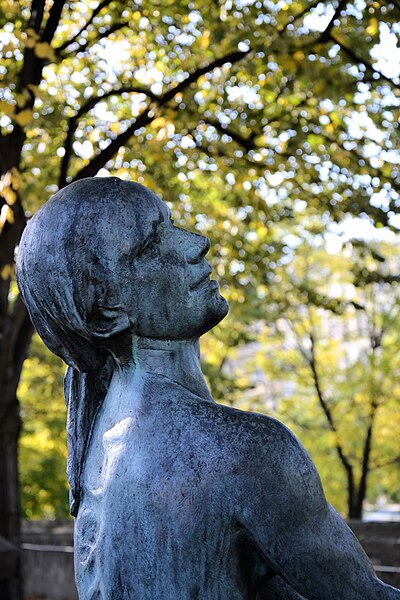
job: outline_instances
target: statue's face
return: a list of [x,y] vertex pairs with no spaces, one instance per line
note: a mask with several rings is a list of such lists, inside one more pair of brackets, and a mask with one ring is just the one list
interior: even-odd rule
[[211,268],[205,258],[210,246],[208,238],[182,229],[174,225],[168,208],[161,200],[157,199],[157,211],[152,207],[148,218],[152,219],[153,234],[147,240],[139,254],[133,262],[134,276],[134,311],[137,332],[139,336],[161,339],[188,339],[203,334],[224,318],[228,311],[228,305],[225,299],[220,295],[218,283],[210,279]]

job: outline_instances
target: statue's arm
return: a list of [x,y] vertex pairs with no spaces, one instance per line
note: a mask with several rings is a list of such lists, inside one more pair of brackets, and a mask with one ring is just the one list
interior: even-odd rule
[[[277,574],[301,595],[310,600],[387,600],[400,600],[400,591],[385,584],[378,579],[368,558],[354,535],[342,519],[326,501],[316,469],[305,450],[288,430],[284,426],[271,445],[270,438],[264,448],[265,457],[259,455],[263,462],[260,466],[258,482],[252,482],[257,490],[251,512],[251,523],[247,523],[251,534],[267,561]],[[272,471],[264,468],[266,464],[272,465]]]

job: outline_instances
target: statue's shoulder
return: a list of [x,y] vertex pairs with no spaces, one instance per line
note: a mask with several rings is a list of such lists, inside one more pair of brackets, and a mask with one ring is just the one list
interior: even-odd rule
[[239,436],[251,446],[258,448],[267,445],[270,449],[274,446],[278,447],[282,444],[298,444],[296,438],[284,424],[273,417],[263,414],[241,410],[223,405],[218,405],[218,410],[219,416],[226,426],[235,437]]
[[224,423],[224,427],[227,443],[230,447],[234,460],[239,461],[244,469],[250,467],[249,473],[253,473],[261,486],[264,480],[270,482],[275,479],[280,482],[281,486],[283,481],[288,489],[293,485],[294,489],[300,489],[307,480],[310,490],[314,485],[320,490],[320,482],[318,474],[312,461],[307,452],[295,435],[282,423],[276,419],[266,415],[239,410],[224,406],[219,406],[218,410]]

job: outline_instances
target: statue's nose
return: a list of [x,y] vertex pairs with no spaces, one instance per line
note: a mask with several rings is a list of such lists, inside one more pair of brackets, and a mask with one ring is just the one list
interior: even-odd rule
[[206,237],[195,233],[191,233],[191,238],[189,241],[189,245],[188,249],[186,253],[186,258],[189,264],[195,264],[201,261],[201,260],[208,252],[210,248],[210,240]]

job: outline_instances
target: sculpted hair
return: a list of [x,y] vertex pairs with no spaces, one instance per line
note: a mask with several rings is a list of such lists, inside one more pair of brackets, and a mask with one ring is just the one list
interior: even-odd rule
[[51,351],[61,357],[68,365],[65,381],[65,394],[68,411],[67,431],[68,443],[68,458],[67,473],[71,489],[71,513],[76,516],[80,495],[80,478],[95,416],[107,392],[117,357],[113,351],[115,339],[124,337],[129,345],[135,324],[126,319],[119,331],[115,331],[115,315],[119,308],[118,291],[133,275],[129,267],[153,231],[147,215],[152,206],[156,206],[157,198],[151,191],[136,183],[122,181],[115,177],[85,179],[73,183],[57,193],[41,208],[29,222],[22,236],[17,257],[17,280],[22,299],[26,305],[32,321],[41,338]]

